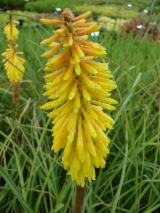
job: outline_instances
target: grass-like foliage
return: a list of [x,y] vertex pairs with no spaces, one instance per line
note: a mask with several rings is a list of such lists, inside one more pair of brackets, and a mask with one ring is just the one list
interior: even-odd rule
[[[122,37],[116,40],[106,34],[102,35],[96,41],[103,44],[107,50],[107,58],[102,59],[109,62],[111,71],[114,75],[118,86],[111,96],[119,102],[116,110],[112,115],[115,121],[114,129],[107,133],[111,139],[110,152],[106,159],[106,167],[103,169],[97,169],[97,179],[86,185],[86,193],[83,212],[94,213],[159,213],[160,209],[160,116],[160,93],[159,89],[160,83],[160,44],[148,40],[140,37]],[[46,48],[39,45],[40,41],[50,36],[53,30],[52,27],[45,28],[40,24],[28,18],[27,26],[21,27],[18,40],[19,46],[19,50],[24,52],[24,57],[26,61],[25,68],[24,78],[21,84],[20,93],[20,102],[18,107],[12,106],[11,90],[10,85],[3,67],[1,53],[0,57],[0,165],[0,212],[11,213],[43,213],[65,213],[72,212],[74,200],[74,184],[64,170],[61,163],[61,153],[57,154],[49,151],[52,143],[51,130],[51,120],[47,118],[46,113],[39,108],[46,100],[43,95],[44,91],[44,71],[43,71],[45,60],[40,57]],[[0,34],[0,49],[2,53],[6,48],[7,42],[1,29]]]

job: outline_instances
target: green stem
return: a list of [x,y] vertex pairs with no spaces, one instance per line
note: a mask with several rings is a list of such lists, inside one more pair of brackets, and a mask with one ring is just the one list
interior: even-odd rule
[[84,198],[85,194],[85,187],[86,186],[82,187],[78,185],[76,185],[76,190],[75,194],[76,192],[75,204],[74,209],[74,213],[81,213],[83,205]]

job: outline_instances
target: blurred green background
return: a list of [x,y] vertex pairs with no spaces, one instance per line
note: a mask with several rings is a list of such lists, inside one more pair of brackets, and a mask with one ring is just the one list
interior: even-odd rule
[[75,183],[71,181],[70,177],[64,169],[61,163],[61,151],[57,155],[49,150],[52,144],[51,130],[52,125],[45,112],[38,108],[48,100],[43,96],[45,83],[43,77],[45,75],[44,68],[46,60],[40,56],[48,49],[39,45],[42,40],[51,36],[54,28],[50,26],[45,26],[39,23],[39,18],[60,18],[60,12],[56,8],[64,9],[68,7],[77,15],[89,10],[92,12],[89,20],[97,21],[101,28],[99,36],[90,36],[89,40],[99,43],[106,47],[107,55],[104,59],[108,63],[117,85],[117,89],[112,92],[112,97],[118,101],[117,109],[111,114],[115,121],[114,129],[107,132],[111,140],[110,153],[106,158],[106,167],[102,169],[96,169],[96,180],[87,184],[83,213],[160,213],[160,207],[160,103],[160,54],[159,23],[160,1],[106,0],[82,0],[72,1],[44,0],[30,1],[0,0],[0,47],[1,53],[6,49],[8,43],[2,29],[7,24],[10,13],[14,20],[24,20],[23,25],[18,25],[19,35],[17,42],[19,51],[24,51],[25,67],[25,73],[20,89],[20,101],[18,109],[12,105],[11,87],[5,72],[1,54],[0,55],[0,178],[0,212],[11,213],[71,213],[74,205],[74,189]]

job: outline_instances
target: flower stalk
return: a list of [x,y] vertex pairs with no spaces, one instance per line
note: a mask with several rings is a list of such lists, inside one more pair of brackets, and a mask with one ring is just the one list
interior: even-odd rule
[[12,85],[12,95],[13,93],[12,98],[12,103],[15,104],[19,103],[19,83],[15,83],[13,84]]
[[76,193],[75,200],[74,213],[81,213],[82,211],[84,198],[85,196],[85,185],[84,187],[77,185],[76,186],[76,190],[75,195]]

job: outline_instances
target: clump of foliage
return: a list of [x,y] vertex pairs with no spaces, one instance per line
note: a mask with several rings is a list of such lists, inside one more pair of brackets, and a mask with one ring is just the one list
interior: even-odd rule
[[[99,5],[107,3],[106,2],[106,0],[92,0],[92,5]],[[78,0],[78,2],[90,4],[91,3],[90,0]]]
[[[92,38],[107,48],[107,57],[103,59],[110,64],[110,69],[118,86],[113,95],[115,99],[119,102],[117,109],[112,115],[116,122],[113,130],[108,133],[111,139],[110,149],[110,153],[107,158],[107,165],[103,170],[99,169],[96,170],[97,180],[87,184],[86,188],[88,192],[85,201],[85,206],[86,212],[96,213],[109,212],[114,213],[133,212],[140,213],[144,212],[149,213],[160,213],[160,183],[159,185],[160,177],[160,121],[159,117],[160,107],[159,103],[160,99],[159,84],[160,86],[160,43],[156,42],[152,42],[148,39],[143,39],[139,36],[134,36],[123,37],[115,39],[106,32],[96,38]],[[11,213],[13,212],[20,213],[24,212],[33,213],[43,212],[48,213],[54,212],[61,213],[68,213],[72,208],[74,200],[74,187],[69,177],[64,171],[61,162],[61,154],[54,154],[49,150],[52,142],[50,120],[43,111],[39,108],[46,99],[43,95],[44,73],[45,60],[39,56],[48,48],[40,46],[40,42],[45,38],[51,36],[53,29],[51,26],[45,28],[41,25],[35,25],[35,21],[32,17],[32,13],[25,14],[23,17],[26,21],[24,26],[20,29],[19,40],[19,49],[24,52],[25,64],[26,71],[22,82],[19,109],[19,116],[16,117],[17,112],[12,106],[10,87],[2,62],[0,62],[0,157],[0,212]],[[1,52],[5,50],[7,42],[2,30],[0,30]],[[7,19],[2,13],[0,19],[5,25]],[[35,14],[34,18],[39,19],[39,15]],[[0,53],[0,61],[2,61],[2,57]],[[122,1],[128,4],[127,0]],[[15,19],[22,17],[22,14]],[[83,12],[79,10],[77,13]]]
[[77,0],[77,2],[73,2],[69,0],[68,1],[50,0],[42,1],[44,0],[39,0],[35,2],[29,2],[24,6],[24,10],[34,11],[42,13],[42,12],[46,13],[48,12],[52,12],[56,11],[56,7],[61,8],[61,10],[62,10],[67,7],[69,6],[69,4],[73,7],[77,5],[81,5],[80,4]]
[[141,37],[145,35],[147,35],[148,38],[154,41],[156,41],[157,40],[159,35],[158,32],[158,26],[155,22],[151,23],[153,22],[146,23],[146,21],[141,17],[140,17],[136,18],[136,19],[126,23],[121,27],[121,30],[128,34],[131,33],[135,36],[140,35]]
[[0,29],[1,29],[5,26],[8,21],[8,14],[12,13],[12,18],[13,16],[14,20],[19,21],[17,20],[23,19],[24,21],[23,25],[25,26],[29,26],[27,25],[31,26],[31,20],[33,25],[33,23],[34,17],[38,14],[34,12],[32,12],[32,13],[28,11],[18,11],[14,10],[10,11],[9,10],[5,13],[0,13],[0,18],[1,22]]
[[99,16],[98,21],[99,25],[105,30],[108,31],[114,31],[118,32],[123,24],[129,21],[128,19],[121,19],[123,18],[119,19],[121,18],[114,19],[104,16]]
[[11,9],[18,9],[23,7],[25,3],[25,1],[23,0],[15,0],[17,1],[13,0],[1,0],[0,3],[0,8],[8,7],[6,8]]
[[[92,5],[91,9],[92,9],[93,16],[94,18],[98,18],[99,15],[101,15],[109,17],[114,19],[119,18],[132,18],[137,16],[138,14],[138,12],[136,11],[124,10],[121,8],[120,8],[113,6],[100,6]],[[76,12],[81,13],[79,12],[84,12],[88,10],[89,10],[90,6],[86,4],[85,4],[81,6],[77,6],[75,9]]]
[[[159,193],[160,189],[159,181],[160,175],[159,167],[160,163],[159,150],[159,133],[160,129],[159,116],[159,74],[160,66],[158,62],[160,57],[160,44],[147,40],[139,42],[139,38],[135,37],[131,37],[127,40],[122,38],[115,40],[106,33],[102,38],[101,34],[97,41],[103,43],[107,50],[107,58],[104,60],[110,62],[110,69],[114,74],[118,87],[112,96],[119,101],[117,110],[112,115],[116,121],[114,128],[109,134],[111,139],[110,149],[110,153],[107,159],[107,166],[102,170],[97,169],[97,180],[87,184],[87,189],[91,195],[86,198],[85,208],[87,212],[97,213],[108,212],[114,213],[129,212],[151,212],[158,213],[160,206],[159,201],[160,197]],[[57,155],[50,151],[52,141],[50,129],[51,129],[50,120],[43,111],[39,108],[44,102],[44,98],[42,95],[44,88],[43,69],[46,61],[39,57],[46,48],[39,45],[42,40],[51,34],[53,29],[50,26],[49,31],[43,28],[33,26],[29,19],[30,26],[22,27],[19,36],[19,47],[24,53],[26,71],[22,83],[19,110],[20,116],[16,119],[15,111],[11,106],[11,95],[8,81],[1,62],[0,85],[1,83],[0,92],[0,148],[1,161],[0,172],[0,182],[1,188],[0,193],[1,199],[0,212],[10,213],[15,212],[20,213],[25,211],[31,213],[46,212],[60,212],[67,213],[72,207],[74,193],[73,186],[69,177],[64,171],[61,162],[61,154]],[[6,41],[1,30],[0,35],[2,40],[1,44],[2,52],[6,47]]]

